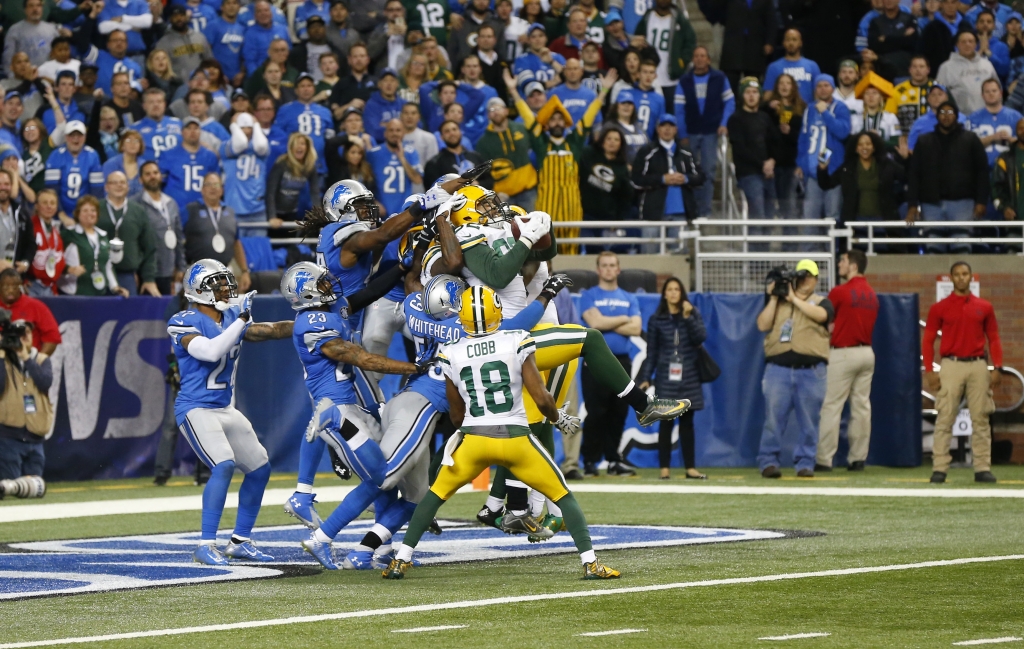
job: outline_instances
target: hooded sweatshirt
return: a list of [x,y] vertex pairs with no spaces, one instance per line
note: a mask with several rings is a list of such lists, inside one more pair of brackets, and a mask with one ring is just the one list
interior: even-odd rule
[[940,66],[936,82],[946,87],[962,113],[970,115],[985,106],[981,91],[981,86],[984,81],[991,78],[999,78],[991,62],[977,53],[972,60],[962,56],[957,52],[953,52],[947,61]]

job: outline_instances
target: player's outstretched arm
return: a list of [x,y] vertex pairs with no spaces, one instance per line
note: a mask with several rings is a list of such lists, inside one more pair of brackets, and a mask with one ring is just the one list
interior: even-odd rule
[[435,261],[432,270],[432,275],[445,273],[460,276],[465,264],[461,245],[448,218],[437,219],[438,238],[441,250],[441,260]]
[[451,379],[446,376],[446,395],[449,405],[449,417],[453,425],[456,429],[462,426],[465,416],[465,403],[458,389],[454,384]]
[[421,371],[416,364],[395,360],[369,352],[357,345],[343,340],[339,338],[335,338],[324,344],[321,348],[323,354],[332,360],[352,365],[368,371],[378,372],[388,374],[413,374]]
[[294,321],[279,321],[272,323],[254,323],[248,327],[243,338],[245,341],[254,342],[260,342],[287,338],[292,335]]
[[536,365],[534,357],[530,355],[524,363],[522,370],[523,386],[534,400],[540,412],[553,422],[559,419],[559,413],[553,397],[547,391],[543,380]]

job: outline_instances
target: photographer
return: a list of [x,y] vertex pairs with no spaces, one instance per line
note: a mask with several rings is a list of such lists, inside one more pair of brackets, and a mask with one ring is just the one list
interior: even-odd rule
[[[14,481],[23,476],[41,476],[44,468],[43,440],[50,430],[53,420],[53,411],[48,396],[53,377],[51,362],[48,356],[37,351],[33,346],[32,327],[23,321],[10,321],[10,311],[0,309],[0,357],[5,368],[0,374],[0,481]],[[0,496],[9,491],[10,483],[0,483]],[[14,495],[25,497],[25,493],[15,490]]]
[[768,334],[764,342],[766,365],[762,385],[766,410],[758,457],[759,467],[764,478],[781,478],[780,465],[781,441],[791,413],[795,414],[800,432],[798,444],[793,454],[798,477],[814,477],[820,413],[826,390],[827,366],[830,350],[828,325],[834,318],[834,308],[828,299],[814,293],[818,281],[819,269],[814,261],[805,259],[798,262],[795,273],[784,267],[773,268],[766,280],[766,305],[757,318],[757,329]]

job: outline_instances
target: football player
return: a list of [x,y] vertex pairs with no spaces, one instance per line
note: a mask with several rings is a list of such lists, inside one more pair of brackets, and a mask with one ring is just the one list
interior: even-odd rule
[[[217,260],[203,259],[191,265],[184,275],[184,294],[191,307],[172,316],[167,327],[181,376],[181,387],[175,403],[175,415],[178,428],[198,456],[212,471],[204,490],[200,544],[192,556],[196,562],[209,565],[228,565],[230,559],[266,562],[274,558],[256,548],[250,537],[271,471],[266,450],[259,441],[250,422],[234,407],[233,392],[242,340],[256,342],[286,338],[292,334],[293,322],[252,323],[250,309],[255,290],[238,299],[236,279],[228,268]],[[239,490],[236,523],[231,539],[223,553],[216,548],[216,536],[232,476],[237,466],[245,475]]]

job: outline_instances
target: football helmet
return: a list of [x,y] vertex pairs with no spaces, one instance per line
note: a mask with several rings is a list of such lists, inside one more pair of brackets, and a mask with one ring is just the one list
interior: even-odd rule
[[292,307],[296,311],[328,305],[337,301],[338,297],[333,288],[336,281],[327,268],[319,266],[312,262],[304,261],[295,264],[286,270],[281,280],[280,291]]
[[512,214],[507,204],[501,201],[496,193],[476,185],[470,185],[457,190],[456,194],[465,196],[467,200],[464,205],[452,211],[450,217],[452,224],[456,227],[470,223],[476,223],[481,225],[498,223],[511,220]]
[[323,197],[323,208],[333,222],[357,220],[370,222],[376,225],[380,224],[381,220],[377,204],[373,194],[360,182],[347,179],[334,183],[325,193]]
[[458,312],[460,321],[469,336],[491,334],[498,329],[502,321],[502,307],[500,299],[495,291],[489,287],[483,286],[473,286],[463,292],[461,296]]
[[459,313],[462,295],[467,288],[465,281],[460,278],[447,274],[441,274],[432,278],[423,289],[423,304],[424,312],[431,318],[438,321],[449,319]]
[[[192,264],[186,271],[184,277],[184,294],[188,301],[195,303],[213,306],[220,311],[225,311],[232,305],[227,301],[238,297],[237,288],[237,283],[233,274],[223,263],[213,259],[202,259]],[[227,290],[227,298],[218,298],[217,293],[223,290]]]
[[509,205],[509,209],[512,213],[513,218],[518,215],[519,216],[524,217],[528,216],[528,212],[523,208],[517,205]]
[[414,225],[399,239],[398,248],[398,258],[400,262],[404,264],[406,268],[410,268],[412,264],[413,255],[416,242],[416,234],[424,229],[423,225]]

